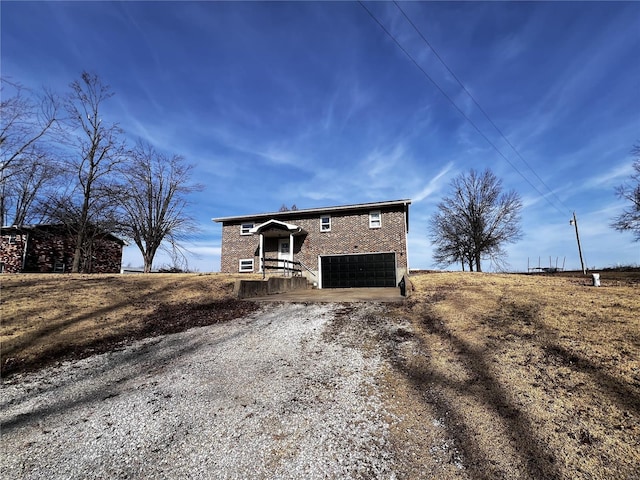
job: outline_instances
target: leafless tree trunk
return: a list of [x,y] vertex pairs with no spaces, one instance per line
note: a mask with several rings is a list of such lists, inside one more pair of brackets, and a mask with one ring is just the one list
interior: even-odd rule
[[127,237],[131,239],[141,251],[144,262],[144,271],[150,273],[155,255],[165,242],[174,256],[181,250],[181,243],[197,230],[194,219],[186,211],[188,194],[203,189],[200,185],[190,183],[191,166],[185,164],[183,158],[176,155],[168,157],[158,152],[147,143],[139,142],[132,156],[132,161],[123,172],[124,183],[120,196],[121,204],[125,212],[123,223]]
[[83,71],[80,81],[75,81],[70,85],[71,91],[65,102],[68,117],[65,122],[71,130],[71,144],[77,152],[69,161],[68,167],[76,176],[79,195],[79,205],[77,221],[76,246],[72,266],[72,272],[77,273],[80,268],[82,251],[89,236],[89,229],[98,227],[96,217],[106,201],[109,202],[110,185],[115,168],[126,160],[126,150],[121,137],[122,131],[118,125],[104,121],[100,114],[103,103],[113,96],[110,87],[104,84],[98,76]]
[[[121,222],[117,206],[111,196],[111,191],[106,195],[101,195],[106,189],[102,188],[99,194],[92,200],[89,221],[84,225],[80,225],[81,211],[83,204],[77,200],[77,192],[73,191],[58,193],[47,198],[46,204],[42,205],[39,211],[42,217],[53,223],[63,225],[70,236],[77,239],[81,228],[83,231],[83,240],[78,250],[78,245],[75,246],[74,257],[78,256],[78,272],[91,273],[91,251],[96,240],[104,237],[106,233],[121,234]],[[70,259],[72,265],[74,259]]]
[[469,271],[482,271],[481,260],[488,257],[495,263],[505,256],[501,246],[505,243],[513,242],[521,237],[519,213],[522,207],[519,195],[513,191],[502,193],[501,182],[489,169],[480,174],[471,169],[468,174],[463,174],[455,178],[451,184],[451,194],[443,199],[438,205],[438,211],[431,217],[429,225],[431,239],[435,246],[434,259],[437,264],[445,266],[460,261],[469,265]]

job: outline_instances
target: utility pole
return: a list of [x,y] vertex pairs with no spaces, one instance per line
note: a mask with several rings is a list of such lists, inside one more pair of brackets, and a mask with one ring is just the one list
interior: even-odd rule
[[576,234],[577,242],[579,253],[581,265],[583,273],[584,274],[586,275],[586,271],[584,263],[583,258],[580,241],[578,229],[578,224],[576,215],[574,210],[573,214],[573,218],[570,221],[570,225],[574,225]]

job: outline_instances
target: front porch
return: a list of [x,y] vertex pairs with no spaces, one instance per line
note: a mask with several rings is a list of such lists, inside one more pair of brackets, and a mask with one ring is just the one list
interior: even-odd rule
[[301,250],[307,231],[296,225],[272,219],[250,229],[250,233],[259,237],[258,253],[259,263],[258,272],[263,274],[263,278],[267,277],[267,272],[286,277],[302,276],[304,269],[309,270],[306,266],[296,259],[296,254]]

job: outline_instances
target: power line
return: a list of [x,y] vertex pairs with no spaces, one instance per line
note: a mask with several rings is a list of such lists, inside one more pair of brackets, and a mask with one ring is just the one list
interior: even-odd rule
[[493,121],[472,94],[468,90],[462,82],[445,62],[435,49],[401,7],[396,0],[393,3],[425,43],[429,47],[436,57],[456,81],[478,108],[493,127],[515,153],[549,192],[553,195],[560,205],[570,211],[570,210],[536,172],[504,134],[501,130]]
[[550,202],[546,196],[504,155],[497,147],[480,129],[457,105],[453,100],[427,72],[399,42],[387,29],[380,21],[364,4],[361,0],[357,1],[361,6],[379,26],[393,41],[411,61],[451,104],[460,114],[478,133],[525,181],[553,207],[557,209],[563,216],[566,213],[559,209],[558,206]]

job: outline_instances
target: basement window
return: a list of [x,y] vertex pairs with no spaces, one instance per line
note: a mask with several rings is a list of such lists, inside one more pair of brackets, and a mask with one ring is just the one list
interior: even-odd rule
[[240,259],[239,262],[239,272],[253,272],[254,268],[254,259]]
[[322,232],[326,232],[331,231],[331,217],[328,215],[324,216],[321,216],[320,221],[320,231]]
[[254,228],[254,223],[245,223],[241,224],[241,235],[251,235],[251,234],[250,230]]
[[381,226],[381,213],[378,209],[378,211],[371,211],[369,214],[369,227],[373,229],[374,228],[380,228]]

